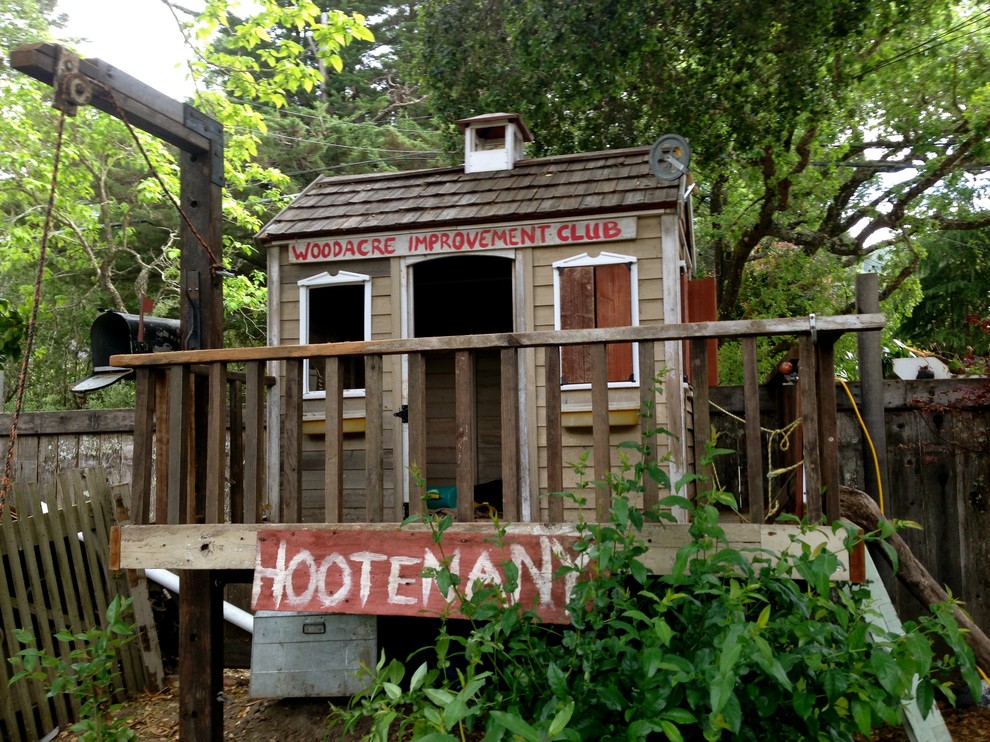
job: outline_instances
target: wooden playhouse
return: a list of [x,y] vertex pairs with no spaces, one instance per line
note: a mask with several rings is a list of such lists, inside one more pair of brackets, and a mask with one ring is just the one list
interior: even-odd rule
[[[533,138],[519,115],[499,113],[460,120],[464,143],[464,166],[406,172],[318,178],[259,232],[258,241],[268,249],[270,345],[411,339],[600,328],[674,325],[685,321],[685,282],[694,265],[689,179],[676,170],[662,180],[652,172],[650,147],[526,160],[523,146]],[[458,430],[455,411],[455,351],[428,355],[421,370],[401,356],[385,357],[381,392],[385,416],[379,444],[384,454],[384,510],[396,517],[428,489],[434,504],[454,506],[453,488],[522,521],[549,519],[547,492],[576,484],[566,466],[592,447],[592,347],[570,345],[548,362],[559,365],[559,383],[548,382],[546,353],[519,353],[511,387],[503,384],[500,348],[477,351],[470,360],[472,431]],[[609,443],[638,439],[642,399],[661,369],[663,391],[655,398],[657,422],[675,436],[659,440],[661,454],[670,451],[675,473],[684,469],[686,430],[681,342],[654,343],[644,363],[637,343],[610,344],[606,353]],[[366,504],[367,392],[363,358],[351,357],[342,364],[343,412],[343,519],[370,520]],[[323,358],[306,358],[302,370],[302,516],[305,521],[324,520],[326,374]],[[546,408],[558,400],[565,471],[560,482],[548,476]],[[416,395],[425,394],[425,441],[413,439],[410,417]],[[459,477],[456,463],[468,451],[471,461]],[[502,470],[506,457],[517,462],[514,472]]]

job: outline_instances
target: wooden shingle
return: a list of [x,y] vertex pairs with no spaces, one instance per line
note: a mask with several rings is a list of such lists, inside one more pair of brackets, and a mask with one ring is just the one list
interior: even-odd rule
[[317,177],[294,201],[271,220],[256,237],[261,242],[279,242],[302,238],[401,230],[428,230],[458,225],[590,216],[605,209],[612,213],[668,210],[676,207],[679,183],[656,180],[649,168],[649,147],[516,161],[513,170],[465,174],[461,168],[442,168],[379,174]]

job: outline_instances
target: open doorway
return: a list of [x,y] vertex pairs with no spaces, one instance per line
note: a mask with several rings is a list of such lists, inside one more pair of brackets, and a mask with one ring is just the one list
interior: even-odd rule
[[[514,331],[513,310],[513,262],[511,258],[486,255],[458,255],[416,263],[412,268],[412,334],[416,337],[430,337],[510,332]],[[475,413],[477,421],[476,500],[497,501],[496,509],[501,510],[501,471],[502,461],[500,358],[498,350],[479,352],[475,357]],[[453,486],[456,480],[456,432],[454,386],[454,353],[429,356],[426,364],[427,452],[426,470],[428,487]]]

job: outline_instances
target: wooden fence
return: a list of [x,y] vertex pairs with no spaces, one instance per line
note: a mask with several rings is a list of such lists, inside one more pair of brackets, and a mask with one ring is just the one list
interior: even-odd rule
[[0,739],[39,740],[57,727],[64,729],[78,718],[79,702],[63,694],[47,699],[44,687],[37,681],[22,680],[8,687],[14,669],[7,660],[23,648],[16,637],[16,629],[30,629],[40,650],[66,658],[74,647],[55,638],[55,634],[64,630],[74,634],[105,625],[106,608],[115,595],[135,597],[134,614],[127,619],[139,625],[138,639],[126,645],[119,654],[121,681],[127,692],[159,688],[162,682],[161,660],[144,582],[135,572],[109,572],[109,531],[123,519],[116,516],[128,492],[127,486],[111,488],[102,469],[92,468],[58,473],[56,483],[41,487],[33,482],[16,483],[0,511],[0,644],[3,650],[0,666]]
[[[888,481],[884,495],[884,511],[888,518],[913,521],[921,527],[904,530],[901,535],[940,585],[947,586],[981,628],[990,630],[990,540],[990,379],[885,381],[883,385]],[[719,445],[738,452],[723,456],[718,468],[721,486],[746,498],[746,463],[741,442],[742,423],[730,414],[742,417],[742,390],[736,386],[713,389],[712,401],[722,409],[713,409],[713,423],[720,432]],[[857,416],[843,388],[837,388],[839,455],[842,484],[865,490],[865,469],[874,465]],[[799,431],[792,432],[791,449],[781,450],[782,437],[776,435],[769,454],[764,447],[763,471],[777,470],[775,494],[793,487],[793,474],[785,469],[801,455],[792,456]],[[761,424],[766,431],[782,431],[788,419],[786,389],[761,387]],[[896,581],[886,581],[899,615],[905,620],[916,619],[924,610],[920,603]],[[859,384],[848,385],[858,408],[862,406]],[[765,444],[770,433],[764,432]]]
[[[111,410],[81,410],[23,413],[19,419],[12,480],[21,483],[35,482],[40,485],[59,487],[59,474],[97,466],[102,468],[109,482],[130,482],[133,446],[134,412],[131,408]],[[0,451],[4,456],[7,451],[13,415],[0,413]]]

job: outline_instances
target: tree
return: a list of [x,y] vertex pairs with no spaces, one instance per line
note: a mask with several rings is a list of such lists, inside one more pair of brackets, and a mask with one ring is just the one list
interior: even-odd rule
[[620,6],[555,0],[426,0],[421,7],[418,46],[419,67],[435,113],[449,119],[486,111],[511,110],[523,113],[537,136],[536,151],[547,154],[647,144],[663,133],[685,134],[692,145],[702,266],[719,279],[719,314],[726,319],[745,314],[740,298],[746,271],[773,242],[788,242],[810,256],[827,251],[851,263],[876,253],[899,261],[882,290],[888,297],[908,280],[917,265],[916,239],[933,228],[972,229],[990,224],[990,214],[979,200],[988,183],[974,176],[990,160],[990,118],[985,77],[990,40],[990,11],[962,1],[872,3],[865,0],[784,0],[768,4],[743,0],[660,3],[632,0]]
[[899,336],[927,350],[932,350],[953,359],[982,358],[983,366],[990,355],[990,229],[970,232],[947,232],[934,234],[921,241],[926,254],[920,263],[919,274],[923,297],[899,328]]
[[[100,308],[136,311],[140,294],[147,293],[157,300],[156,314],[164,316],[178,312],[178,251],[176,240],[179,218],[171,195],[179,192],[177,166],[172,152],[160,140],[131,130],[116,119],[84,107],[66,125],[62,140],[59,186],[55,196],[32,363],[26,408],[66,408],[83,403],[69,392],[70,384],[88,373],[89,326]],[[19,311],[32,304],[38,266],[38,246],[44,233],[59,117],[50,105],[51,90],[4,66],[0,70],[0,173],[5,185],[0,200],[6,226],[0,234],[0,294]],[[225,125],[225,263],[234,275],[225,280],[225,305],[228,334],[237,345],[264,339],[265,277],[251,238],[271,212],[284,202],[288,178],[259,160],[257,147],[265,128],[263,118],[247,106],[230,100],[222,91],[203,90],[194,103]],[[53,3],[45,1],[22,9],[0,4],[0,45],[6,50],[22,43],[47,39]],[[359,21],[334,15],[332,21],[319,25],[323,49],[330,57],[344,45],[338,34],[367,35]],[[272,84],[290,84],[294,68],[289,64],[275,67],[267,84],[258,84],[257,93],[272,102]],[[221,2],[212,2],[205,11],[205,24],[226,22]],[[253,27],[258,39],[275,12],[266,4]],[[301,4],[299,18],[311,17],[309,5]],[[306,77],[300,73],[296,83],[303,88]],[[234,75],[240,85],[246,84],[244,74]]]

